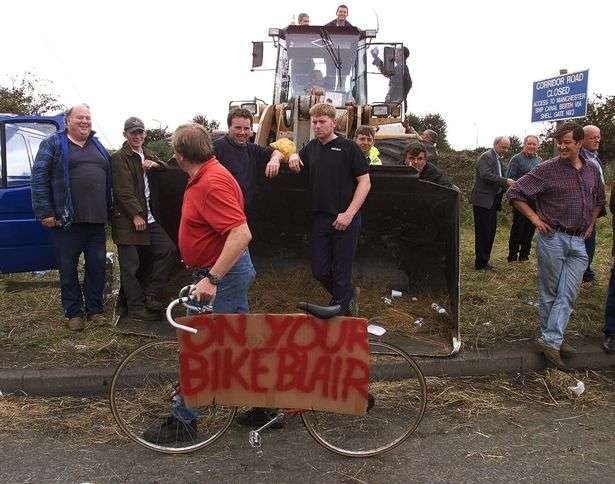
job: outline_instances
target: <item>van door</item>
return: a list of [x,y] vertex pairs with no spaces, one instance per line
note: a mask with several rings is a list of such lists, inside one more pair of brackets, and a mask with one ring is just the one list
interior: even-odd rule
[[57,267],[55,260],[50,230],[45,228],[36,220],[32,209],[30,180],[31,170],[39,145],[44,138],[63,127],[63,117],[19,116],[0,116],[0,147],[1,167],[0,190],[0,273],[10,273],[53,269]]

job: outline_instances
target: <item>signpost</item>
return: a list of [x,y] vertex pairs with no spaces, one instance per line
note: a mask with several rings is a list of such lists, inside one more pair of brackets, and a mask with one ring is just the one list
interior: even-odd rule
[[548,79],[533,82],[532,118],[532,122],[542,122],[547,121],[551,122],[568,119],[585,117],[587,112],[587,99],[588,77],[589,70],[570,73],[563,73],[559,76]]

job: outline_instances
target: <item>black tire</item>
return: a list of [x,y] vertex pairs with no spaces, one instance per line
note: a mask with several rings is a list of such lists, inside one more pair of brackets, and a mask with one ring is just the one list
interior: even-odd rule
[[369,392],[373,405],[364,415],[349,415],[320,411],[306,411],[301,414],[304,423],[309,433],[320,445],[333,452],[344,456],[358,458],[376,456],[395,448],[409,438],[419,425],[425,411],[426,403],[426,386],[424,376],[415,361],[404,351],[392,345],[382,342],[370,341],[370,373]]
[[173,389],[178,387],[178,358],[179,344],[174,340],[150,342],[138,348],[122,361],[115,372],[110,387],[110,403],[114,418],[122,430],[134,441],[151,450],[171,454],[188,453],[210,445],[221,437],[231,424],[236,412],[236,407],[225,407],[213,405],[191,409],[195,414],[195,418],[191,424],[195,426],[196,432],[187,425],[177,421],[175,435],[182,434],[175,442],[152,442],[145,439],[143,434],[146,430],[159,427],[160,423],[165,421],[171,412],[171,396]]

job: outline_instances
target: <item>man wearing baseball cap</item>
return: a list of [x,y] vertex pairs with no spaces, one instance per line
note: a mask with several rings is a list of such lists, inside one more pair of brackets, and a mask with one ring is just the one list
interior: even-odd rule
[[[173,268],[178,260],[177,250],[168,235],[156,219],[150,205],[150,186],[148,174],[151,170],[163,170],[168,167],[153,153],[143,146],[145,139],[145,127],[143,121],[136,117],[130,117],[125,121],[123,134],[126,139],[121,149],[112,155],[114,206],[111,223],[113,239],[117,246],[120,266],[121,285],[130,319],[144,321],[155,321],[160,319],[160,311],[164,306],[159,300],[159,294],[168,282]],[[147,274],[147,281],[141,276]]]

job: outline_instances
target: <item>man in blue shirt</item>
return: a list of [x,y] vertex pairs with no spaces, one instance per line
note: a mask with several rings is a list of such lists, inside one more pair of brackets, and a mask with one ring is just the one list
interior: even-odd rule
[[[509,253],[507,258],[508,262],[521,261],[528,261],[532,240],[535,230],[535,226],[519,211],[513,207],[513,219],[509,239]],[[536,154],[539,147],[539,141],[536,135],[529,135],[525,137],[522,151],[511,158],[509,165],[507,177],[511,179],[516,180],[528,173],[542,161]],[[536,208],[534,201],[529,203],[535,211]]]
[[[583,128],[584,132],[583,146],[581,149],[581,155],[590,162],[596,165],[599,171],[604,184],[604,176],[602,163],[598,155],[598,151],[601,139],[601,133],[599,127],[592,125],[588,125]],[[587,268],[583,276],[583,282],[587,282],[592,283],[596,281],[596,277],[594,272],[591,267],[596,247],[596,234],[595,227],[591,235],[585,241],[586,250],[589,259]],[[603,209],[598,216],[602,217],[606,215],[606,210]]]

